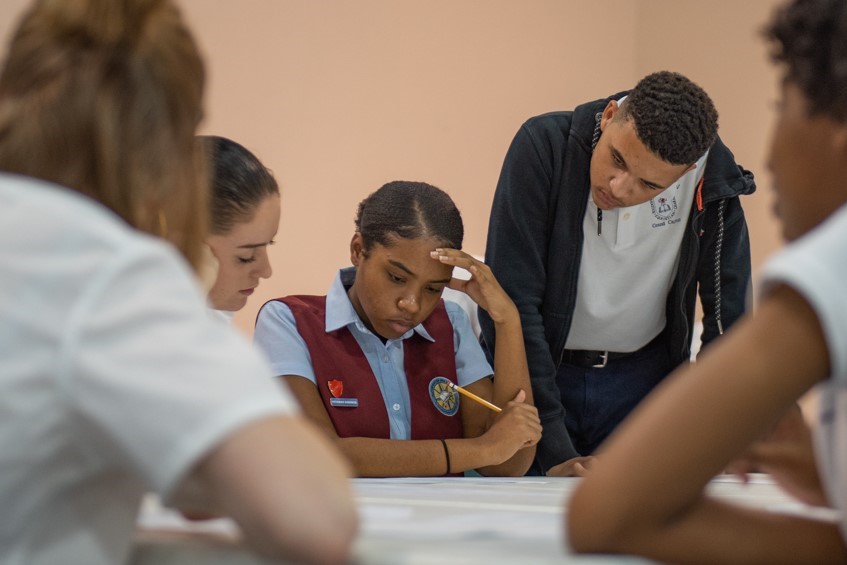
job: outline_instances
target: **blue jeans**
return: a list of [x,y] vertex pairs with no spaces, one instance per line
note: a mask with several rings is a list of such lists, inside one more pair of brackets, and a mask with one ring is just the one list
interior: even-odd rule
[[[668,357],[664,339],[656,339],[629,356],[610,360],[604,368],[585,368],[563,363],[559,367],[556,379],[565,413],[565,423],[576,450],[582,455],[591,455],[608,436],[658,383],[674,369]],[[539,465],[534,462],[527,475],[542,475]]]
[[565,422],[576,450],[583,455],[591,455],[642,399],[674,369],[670,363],[663,339],[655,339],[631,355],[617,359],[613,359],[602,369],[576,367],[563,362],[556,377],[565,411]]

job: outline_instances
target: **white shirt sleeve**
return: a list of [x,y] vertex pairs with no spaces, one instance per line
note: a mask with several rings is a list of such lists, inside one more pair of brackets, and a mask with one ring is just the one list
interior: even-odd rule
[[[831,365],[831,376],[819,386],[818,415],[814,428],[815,454],[829,501],[843,514],[847,511],[847,490],[844,479],[847,467],[847,384],[847,273],[847,204],[822,224],[771,258],[762,271],[764,292],[778,284],[785,284],[801,294],[813,309],[822,328],[825,337]],[[847,522],[842,517],[840,524],[842,538],[847,540]]]
[[[61,355],[59,382],[89,433],[81,434],[91,458],[110,457],[136,471],[160,494],[166,497],[192,465],[216,444],[239,427],[265,416],[296,413],[296,403],[281,383],[275,383],[263,357],[232,329],[210,319],[202,297],[187,266],[171,249],[145,241],[92,274],[84,296],[75,305]],[[114,449],[98,449],[98,442]]]
[[829,350],[832,375],[836,378],[847,379],[847,289],[847,215],[847,205],[843,207],[816,229],[787,247],[769,260],[762,272],[764,292],[779,283],[786,284],[802,295],[814,310],[823,329]]

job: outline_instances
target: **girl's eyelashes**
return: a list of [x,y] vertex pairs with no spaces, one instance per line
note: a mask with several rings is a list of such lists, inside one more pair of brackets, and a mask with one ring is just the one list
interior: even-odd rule
[[[390,272],[386,272],[388,279],[393,283],[399,285],[403,285],[407,282],[405,278],[394,274]],[[424,288],[426,292],[433,295],[438,295],[442,293],[444,287],[438,287],[428,286]]]
[[[257,257],[255,252],[249,257],[236,257],[238,262],[241,264],[248,264],[252,263],[256,261]],[[272,240],[263,245],[267,246],[274,245],[276,241]],[[250,246],[256,249],[260,249],[262,246]]]

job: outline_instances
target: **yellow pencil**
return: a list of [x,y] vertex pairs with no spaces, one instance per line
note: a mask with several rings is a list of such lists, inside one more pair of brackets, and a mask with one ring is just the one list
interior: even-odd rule
[[491,403],[455,384],[451,382],[449,386],[461,394],[483,405],[492,410],[497,412],[501,412],[503,410],[501,408]]

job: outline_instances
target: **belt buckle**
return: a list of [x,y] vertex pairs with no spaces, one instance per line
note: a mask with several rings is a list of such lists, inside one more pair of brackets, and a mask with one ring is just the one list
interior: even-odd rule
[[592,365],[592,368],[605,368],[608,362],[609,352],[604,350],[600,356],[602,360],[600,363],[596,363]]

